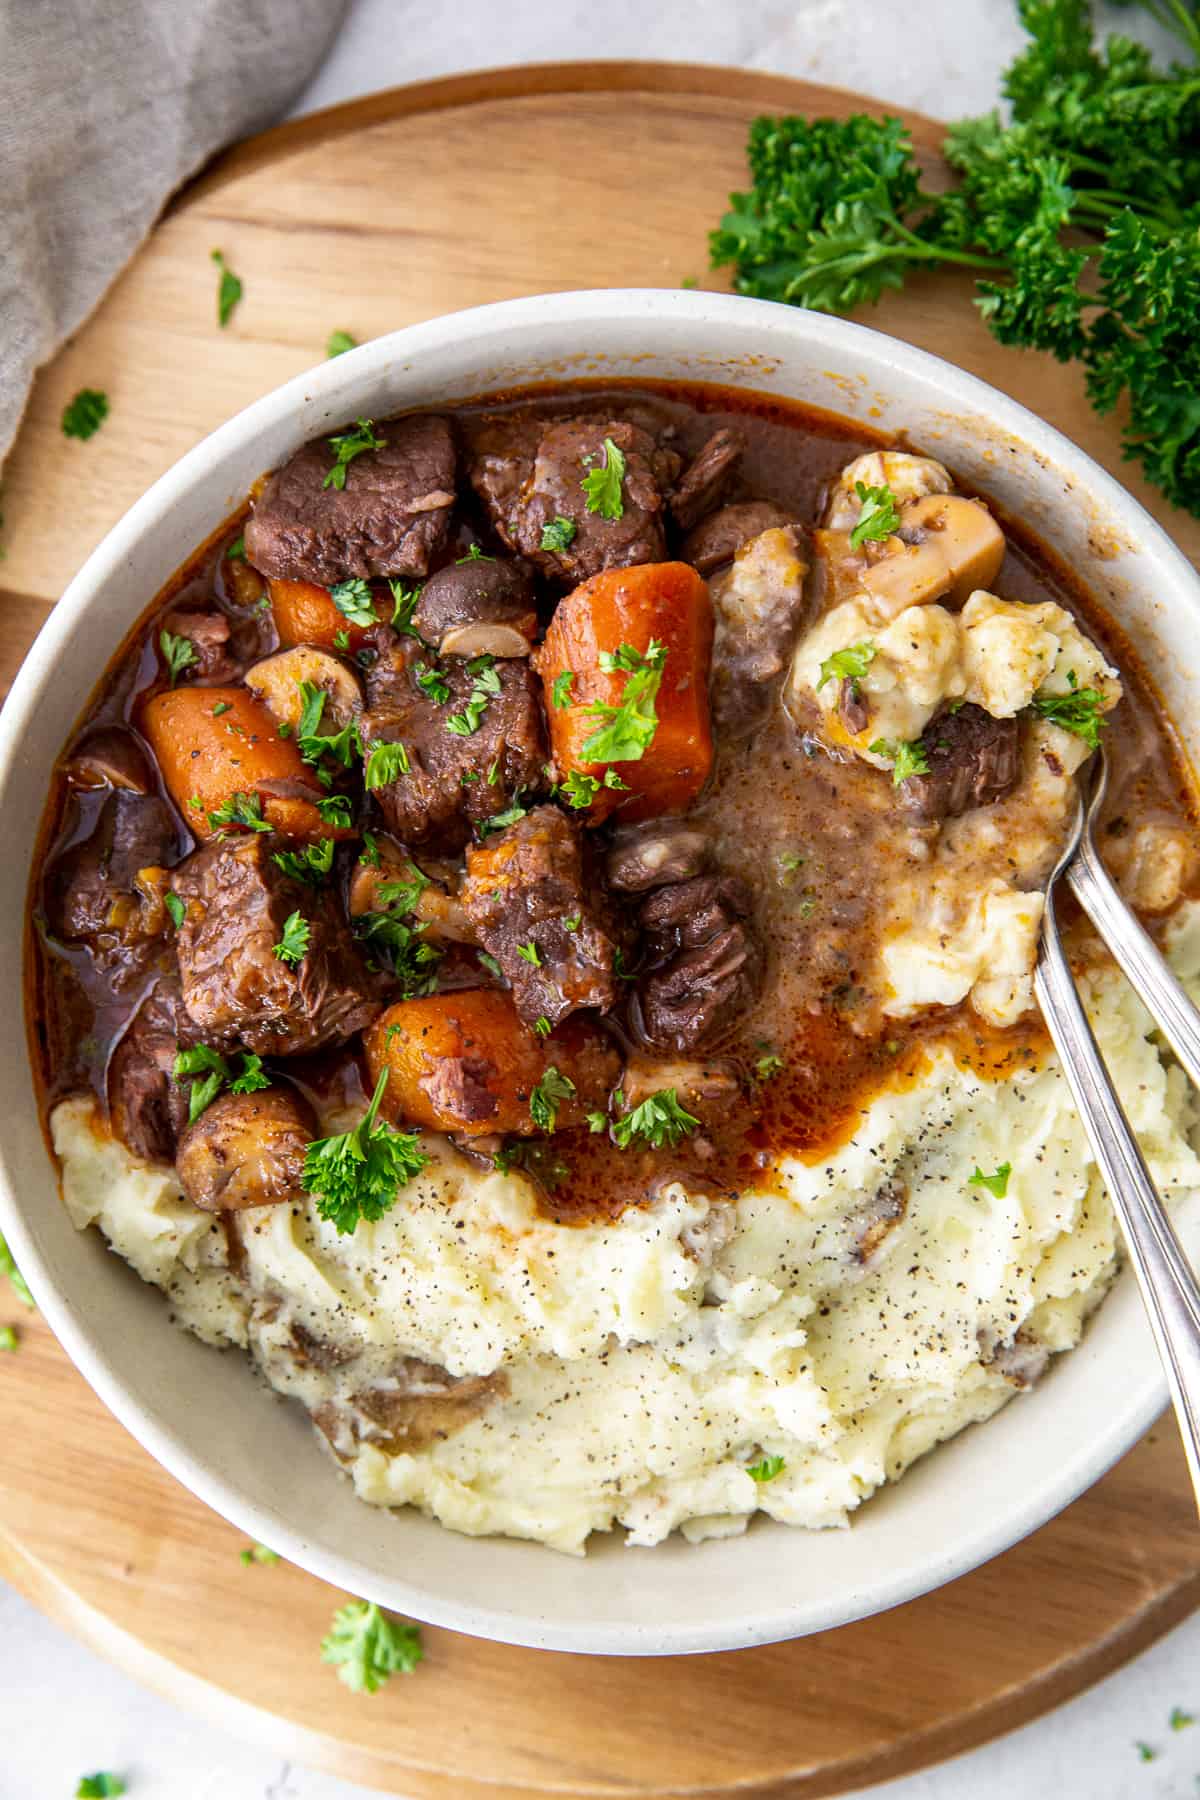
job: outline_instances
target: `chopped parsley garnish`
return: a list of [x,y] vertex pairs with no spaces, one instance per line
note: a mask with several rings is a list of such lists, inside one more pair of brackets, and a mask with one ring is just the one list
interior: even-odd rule
[[231,704],[227,702],[222,701],[213,705],[211,709],[211,714],[214,718],[222,716],[226,712],[232,710]]
[[264,818],[261,798],[257,793],[249,794],[236,790],[217,810],[207,812],[208,823],[216,830],[235,825],[254,832],[269,832],[272,828]]
[[285,921],[281,938],[273,947],[273,953],[278,959],[294,966],[303,960],[309,949],[311,934],[310,924],[298,910],[292,912]]
[[341,629],[334,633],[333,642],[333,647],[338,650],[343,652],[349,650],[349,634],[345,629]]
[[1134,1744],[1139,1760],[1145,1763],[1155,1760],[1159,1754],[1158,1750],[1144,1741],[1139,1741]]
[[539,1035],[543,1037],[549,1036],[553,1028],[550,1021],[545,1015],[541,1015],[534,1022],[534,1031]]
[[366,790],[371,791],[389,785],[402,775],[410,772],[411,764],[407,749],[403,741],[380,741],[373,745],[366,762],[364,779]]
[[332,359],[358,346],[357,341],[352,334],[342,329],[335,329],[330,333],[326,346],[326,355],[328,359]]
[[321,1661],[336,1667],[338,1676],[352,1692],[374,1694],[393,1673],[412,1673],[423,1656],[420,1626],[396,1619],[380,1610],[376,1603],[354,1600],[335,1612],[329,1633],[321,1643]]
[[609,1122],[608,1115],[602,1111],[589,1111],[586,1116],[590,1134],[598,1134],[607,1130]]
[[608,768],[605,772],[603,780],[604,787],[611,790],[618,790],[629,791],[627,783],[612,768]]
[[226,559],[230,561],[247,561],[247,556],[244,535],[239,535],[229,546],[225,553]]
[[533,1088],[530,1097],[530,1111],[534,1124],[544,1131],[553,1132],[556,1128],[558,1108],[561,1101],[575,1096],[577,1090],[573,1081],[552,1065],[546,1069],[541,1081]]
[[293,879],[314,887],[320,886],[331,871],[334,851],[334,839],[324,838],[313,844],[308,844],[299,852],[288,850],[273,853],[273,860],[283,873]]
[[173,1076],[178,1080],[193,1077],[189,1098],[189,1122],[194,1124],[226,1084],[234,1094],[245,1094],[269,1088],[270,1078],[263,1069],[260,1055],[247,1052],[239,1052],[237,1072],[227,1058],[208,1045],[201,1044],[177,1052],[172,1069]]
[[755,1063],[755,1076],[760,1081],[765,1082],[773,1079],[781,1073],[785,1065],[782,1057],[774,1053],[761,1056]]
[[372,419],[358,418],[355,430],[334,435],[327,440],[334,454],[335,462],[324,478],[323,487],[344,490],[346,483],[348,465],[360,454],[385,447],[387,441],[375,435]]
[[381,883],[377,889],[379,899],[385,907],[394,908],[405,914],[415,911],[423,894],[431,885],[430,879],[414,864],[410,863],[407,877],[402,880],[394,880]]
[[81,1777],[75,1792],[77,1800],[118,1800],[127,1793],[126,1783],[120,1776],[108,1771],[99,1771]]
[[211,253],[211,259],[217,266],[220,272],[217,302],[218,323],[221,328],[226,328],[235,307],[244,295],[243,283],[229,268],[220,249],[214,249]]
[[542,960],[540,952],[536,943],[532,940],[516,947],[516,954],[534,966],[542,966]]
[[605,721],[581,746],[580,755],[586,760],[598,762],[640,760],[653,740],[658,724],[655,702],[661,683],[667,651],[661,642],[652,638],[644,654],[623,643],[616,653],[601,653],[601,669],[607,673],[626,671],[627,677],[620,705],[593,704],[587,708],[587,716]]
[[577,931],[580,927],[582,914],[576,914],[563,919],[564,930],[572,933]]
[[18,1335],[14,1327],[6,1325],[0,1327],[0,1351],[7,1352],[15,1352],[18,1347]]
[[985,1174],[976,1166],[972,1175],[969,1179],[969,1183],[987,1188],[995,1197],[1002,1199],[1006,1196],[1008,1183],[1011,1172],[1011,1164],[1006,1161],[1000,1164],[992,1174]]
[[766,1455],[758,1462],[747,1467],[746,1472],[756,1483],[764,1483],[773,1479],[783,1471],[786,1465],[784,1457],[776,1455]]
[[559,1155],[552,1145],[543,1140],[527,1140],[504,1146],[493,1155],[493,1167],[506,1177],[514,1168],[519,1168],[539,1182],[548,1192],[554,1192],[570,1174],[570,1167]]
[[1175,1705],[1171,1711],[1168,1721],[1171,1731],[1179,1731],[1195,1724],[1195,1715]]
[[519,797],[515,796],[513,805],[505,810],[477,823],[476,827],[477,835],[481,840],[491,834],[504,830],[527,816],[528,809],[519,802]]
[[577,527],[573,521],[558,514],[554,519],[543,525],[540,547],[543,551],[561,553],[567,550],[577,534]]
[[330,596],[338,610],[354,625],[365,628],[375,625],[378,621],[374,606],[370,585],[365,579],[355,578],[336,583],[329,590]]
[[277,1564],[281,1560],[278,1554],[264,1545],[256,1542],[250,1546],[243,1548],[240,1553],[239,1560],[244,1566],[249,1566],[254,1564],[267,1566]]
[[173,892],[169,891],[164,895],[164,903],[167,911],[176,929],[182,925],[186,916],[186,907],[181,897]]
[[61,428],[64,435],[86,441],[97,431],[109,413],[109,401],[107,395],[102,391],[85,388],[78,391],[64,409],[61,418]]
[[1093,750],[1099,746],[1101,730],[1108,724],[1102,715],[1105,702],[1102,694],[1093,687],[1079,688],[1074,672],[1069,670],[1067,678],[1071,691],[1064,695],[1035,694],[1031,707],[1042,718],[1079,737]]
[[362,836],[362,844],[358,860],[361,865],[379,868],[381,862],[378,841],[375,835],[369,832],[364,832]]
[[377,1222],[398,1199],[398,1190],[423,1170],[428,1159],[418,1146],[416,1134],[402,1132],[376,1118],[389,1077],[389,1070],[382,1070],[367,1112],[351,1131],[309,1143],[303,1171],[304,1189],[315,1197],[320,1216],[334,1225],[339,1235],[351,1235],[360,1221]]
[[855,491],[860,503],[860,516],[850,535],[851,548],[858,549],[866,541],[882,541],[894,534],[898,529],[900,521],[895,495],[887,485],[876,487],[856,481]]
[[831,680],[850,680],[856,698],[858,694],[858,683],[866,674],[877,653],[876,647],[868,641],[863,641],[837,651],[821,662],[819,679],[816,685],[817,692]]
[[416,684],[431,702],[436,705],[444,705],[450,700],[451,691],[444,672],[440,669],[427,667],[424,663],[416,663],[414,670]]
[[869,747],[869,753],[886,758],[891,762],[894,786],[914,775],[927,773],[929,769],[928,753],[920,740],[892,740],[880,738],[873,741]]
[[503,973],[499,964],[493,956],[483,951],[477,951],[477,958],[481,965],[498,980],[503,981]]
[[667,1088],[649,1096],[635,1108],[615,1121],[613,1127],[614,1138],[619,1148],[626,1149],[635,1137],[641,1138],[652,1148],[661,1148],[665,1143],[673,1147],[698,1127],[701,1121],[681,1107],[674,1088]]
[[[317,766],[326,756],[346,768],[350,767],[355,755],[362,753],[357,720],[353,718],[338,732],[322,734],[319,730],[328,696],[325,690],[308,681],[298,682],[302,705],[302,713],[297,729],[297,743],[302,759]],[[319,771],[328,784],[325,771]]]
[[164,629],[160,633],[159,644],[170,678],[170,684],[173,689],[179,675],[188,668],[197,665],[201,660],[191,640],[185,636],[177,636]]
[[315,802],[318,813],[324,823],[338,829],[347,829],[351,826],[352,808],[349,796],[342,794],[332,794],[318,798]]
[[367,950],[369,959],[377,957],[397,976],[404,999],[436,992],[441,951],[425,939],[426,923],[405,924],[404,911],[409,909],[372,910],[356,916],[353,922],[355,934]]
[[0,1234],[0,1274],[5,1275],[18,1299],[28,1308],[35,1309],[35,1303],[29,1287],[20,1271],[4,1238]]
[[473,684],[471,694],[462,712],[450,715],[445,722],[447,730],[459,736],[471,736],[478,730],[490,701],[502,692],[501,679],[494,667],[494,657],[482,656],[468,663],[468,673],[472,676]]
[[456,559],[456,567],[479,561],[494,562],[495,558],[482,552],[478,543],[472,543],[464,556]]
[[572,771],[561,785],[561,791],[573,809],[586,809],[595,798],[600,789],[600,782],[596,777]]
[[603,443],[605,462],[600,468],[592,469],[580,482],[586,498],[587,510],[609,520],[618,520],[624,515],[622,485],[626,468],[626,458],[610,437],[606,436]]
[[555,709],[563,709],[572,703],[572,687],[576,678],[575,671],[567,669],[560,672],[552,684],[552,699]]
[[405,635],[420,636],[411,625],[412,617],[421,591],[420,587],[408,586],[400,579],[391,579],[388,584],[393,597],[394,606],[391,624],[396,631]]

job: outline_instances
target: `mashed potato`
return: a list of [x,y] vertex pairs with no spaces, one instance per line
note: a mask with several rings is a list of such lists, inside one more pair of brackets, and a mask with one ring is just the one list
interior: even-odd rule
[[[488,1174],[433,1139],[429,1166],[382,1221],[341,1238],[306,1205],[243,1213],[236,1274],[223,1225],[183,1201],[174,1171],[141,1165],[103,1129],[86,1097],[61,1102],[52,1117],[67,1206],[80,1230],[95,1222],[143,1278],[165,1288],[177,1318],[209,1343],[246,1346],[273,1385],[306,1405],[364,1501],[415,1505],[463,1533],[507,1533],[579,1553],[593,1531],[623,1526],[631,1543],[653,1546],[678,1527],[690,1539],[742,1530],[756,1510],[805,1528],[844,1525],[861,1502],[938,1442],[999,1409],[1049,1354],[1071,1348],[1117,1267],[1114,1218],[1054,1060],[991,1085],[935,1051],[917,1084],[877,1095],[851,1142],[818,1163],[788,1162],[776,1186],[721,1205],[677,1188],[617,1221],[566,1228],[540,1216],[523,1176]],[[1105,969],[1091,976],[1087,997],[1100,1042],[1160,1188],[1171,1193],[1200,1186],[1190,1090],[1153,1041],[1149,1018],[1120,977]],[[1171,955],[1184,975],[1200,987],[1200,908],[1176,916]],[[1012,1166],[999,1194],[971,1178]]]

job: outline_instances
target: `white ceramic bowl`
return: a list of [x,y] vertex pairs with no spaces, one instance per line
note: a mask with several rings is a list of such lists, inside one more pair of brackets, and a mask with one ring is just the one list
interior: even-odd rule
[[[181,1482],[246,1533],[333,1584],[420,1619],[490,1638],[566,1651],[623,1654],[702,1652],[768,1642],[829,1628],[895,1605],[956,1577],[1008,1547],[1078,1495],[1136,1440],[1165,1403],[1165,1389],[1132,1279],[1123,1277],[1075,1351],[1033,1392],[934,1453],[865,1507],[847,1532],[809,1534],[760,1521],[745,1537],[632,1551],[611,1537],[578,1561],[527,1543],[455,1536],[412,1512],[390,1513],[360,1504],[320,1450],[300,1410],[274,1401],[239,1353],[218,1353],[169,1326],[163,1297],[106,1250],[98,1233],[76,1234],[61,1203],[41,1135],[21,1033],[21,921],[34,837],[53,760],[121,636],[174,570],[237,504],[255,478],[311,437],[358,414],[375,416],[542,378],[613,374],[708,379],[792,397],[908,435],[1035,526],[1079,570],[1136,638],[1190,748],[1200,748],[1194,644],[1200,634],[1200,589],[1184,557],[1113,479],[1025,409],[941,360],[853,324],[772,304],[679,291],[603,291],[541,297],[466,311],[387,336],[311,371],[250,407],[188,453],[116,525],[70,585],[24,663],[0,722],[0,909],[11,925],[0,941],[0,979],[10,1028],[0,1062],[0,1225],[64,1349],[123,1424]],[[1200,1250],[1200,1220],[1183,1217],[1184,1237]]]

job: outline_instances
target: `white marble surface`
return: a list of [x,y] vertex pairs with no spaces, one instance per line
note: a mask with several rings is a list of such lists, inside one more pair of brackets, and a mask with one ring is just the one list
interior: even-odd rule
[[[385,86],[466,69],[535,60],[648,57],[728,63],[802,75],[947,117],[985,108],[995,100],[998,72],[1021,40],[1010,0],[927,0],[921,9],[891,3],[869,8],[848,0],[659,0],[657,7],[636,0],[525,0],[508,7],[484,0],[353,0],[343,35],[297,110],[303,112]],[[283,1755],[245,1744],[156,1698],[77,1644],[0,1586],[0,1800],[68,1800],[82,1773],[106,1766],[128,1776],[130,1800],[352,1800],[366,1791],[294,1765]],[[1167,1718],[1173,1705],[1200,1713],[1200,1619],[1198,1615],[1133,1665],[1057,1712],[964,1758],[871,1791],[878,1800],[1173,1800],[1200,1792],[1200,1725],[1172,1733]],[[1130,13],[1101,6],[1102,21],[1129,29]],[[1151,1762],[1139,1759],[1138,1740],[1159,1752]],[[263,1655],[270,1656],[269,1617],[264,1620]]]

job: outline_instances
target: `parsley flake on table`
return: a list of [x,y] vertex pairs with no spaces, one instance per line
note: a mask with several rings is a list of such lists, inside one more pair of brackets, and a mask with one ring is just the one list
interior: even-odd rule
[[77,392],[64,409],[61,418],[61,428],[64,435],[81,440],[90,439],[107,417],[110,409],[107,395],[102,391],[84,388]]
[[667,1088],[650,1095],[635,1108],[616,1120],[613,1125],[613,1136],[619,1148],[627,1149],[635,1138],[642,1138],[651,1148],[660,1148],[667,1144],[673,1147],[700,1125],[699,1119],[687,1112],[679,1102],[675,1088]]
[[98,1771],[88,1775],[82,1776],[75,1791],[76,1800],[118,1800],[127,1793],[126,1782],[119,1776],[109,1771]]
[[545,1071],[541,1081],[534,1087],[530,1095],[530,1112],[534,1124],[544,1131],[553,1132],[556,1128],[558,1108],[561,1101],[575,1096],[577,1090],[573,1081],[558,1070],[554,1065],[550,1065]]
[[0,1234],[0,1275],[5,1275],[18,1299],[30,1309],[35,1309],[35,1302],[25,1279],[21,1273],[4,1238]]
[[913,775],[927,773],[929,769],[928,753],[920,740],[894,740],[878,738],[869,745],[869,753],[886,758],[890,761],[893,783],[896,786]]
[[363,628],[373,626],[379,622],[374,607],[370,584],[363,578],[353,578],[334,584],[329,590],[330,596],[338,610],[353,624]]
[[372,746],[366,761],[364,779],[366,790],[371,791],[389,785],[402,775],[410,772],[411,764],[407,748],[402,741],[379,741]]
[[871,486],[856,480],[855,492],[860,504],[860,516],[850,535],[850,547],[857,550],[866,541],[884,541],[899,529],[900,517],[894,493],[887,485]]
[[244,295],[243,283],[229,268],[222,252],[215,248],[211,253],[211,259],[217,266],[220,272],[218,288],[217,309],[219,326],[224,329],[228,324],[234,309]]
[[605,461],[601,467],[590,470],[582,479],[581,486],[586,497],[587,510],[611,521],[620,520],[624,510],[622,485],[626,469],[626,457],[610,437],[605,436],[603,443]]
[[164,897],[164,903],[167,911],[176,929],[182,925],[186,916],[186,906],[182,899],[172,891],[168,891]]
[[298,910],[292,912],[285,921],[281,938],[273,947],[273,954],[280,960],[294,966],[302,962],[308,952],[311,936],[311,926]]
[[543,551],[561,553],[568,549],[577,534],[577,527],[573,521],[560,515],[543,525],[540,547]]
[[770,1481],[780,1474],[786,1466],[785,1459],[777,1455],[766,1455],[758,1462],[747,1467],[746,1472],[756,1483],[764,1483]]
[[360,454],[386,447],[386,440],[376,436],[373,421],[365,418],[358,418],[354,430],[331,436],[327,441],[334,454],[334,464],[327,473],[322,484],[323,488],[345,489],[348,465]]
[[281,1560],[279,1555],[264,1545],[256,1542],[250,1546],[243,1548],[240,1553],[239,1560],[244,1566],[257,1565],[268,1566],[278,1564]]
[[333,838],[323,838],[316,843],[307,845],[300,851],[287,850],[273,853],[272,859],[285,875],[314,887],[320,887],[331,871],[335,845]]
[[865,640],[836,651],[821,662],[816,691],[820,691],[830,680],[850,680],[856,699],[858,694],[858,683],[866,675],[878,649],[870,642]]
[[556,676],[552,685],[552,699],[555,709],[564,709],[572,703],[572,689],[576,676],[576,671],[569,669],[565,669]]
[[490,701],[502,692],[501,679],[494,667],[494,657],[485,654],[468,663],[467,668],[473,682],[470,696],[462,712],[450,715],[445,722],[447,730],[459,736],[471,736],[478,730]]
[[1006,1161],[1000,1164],[992,1174],[985,1174],[976,1166],[969,1180],[969,1184],[987,1188],[996,1198],[1001,1199],[1006,1197],[1009,1178],[1011,1174],[1011,1164]]
[[619,705],[593,704],[586,709],[586,717],[604,721],[582,744],[579,755],[588,761],[603,762],[640,760],[654,738],[658,723],[655,703],[661,682],[668,650],[660,641],[652,639],[643,653],[624,643],[615,653],[601,652],[600,663],[605,673],[626,672],[627,678]]
[[200,659],[192,641],[185,636],[178,636],[164,629],[160,632],[159,646],[169,674],[171,688],[175,686],[178,676],[188,668],[197,665]]
[[1073,672],[1068,672],[1069,693],[1062,695],[1034,694],[1031,707],[1040,717],[1081,738],[1090,749],[1099,748],[1100,732],[1108,724],[1102,714],[1105,703],[1104,697],[1097,689],[1090,687],[1080,688]]
[[394,1673],[411,1673],[423,1657],[420,1627],[382,1612],[374,1602],[353,1600],[335,1612],[329,1633],[321,1644],[321,1661],[336,1667],[339,1678],[354,1692],[373,1694]]
[[18,1335],[14,1327],[6,1325],[0,1327],[0,1352],[16,1352],[19,1344]]
[[332,359],[358,346],[357,339],[350,333],[342,329],[335,329],[330,333],[326,346],[326,353],[327,359]]
[[320,1216],[334,1225],[339,1235],[350,1235],[361,1221],[377,1222],[398,1199],[399,1189],[424,1169],[429,1158],[420,1150],[416,1134],[402,1132],[377,1117],[390,1072],[386,1068],[381,1073],[371,1101],[361,1121],[350,1131],[308,1144],[303,1173],[303,1188],[315,1198]]

